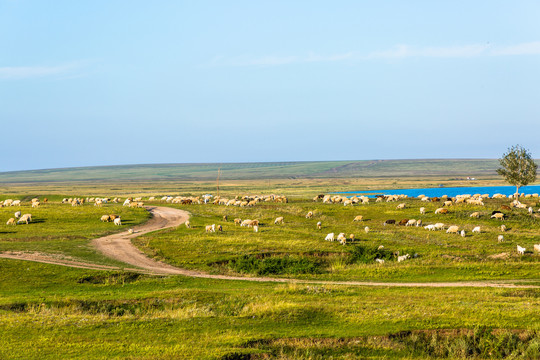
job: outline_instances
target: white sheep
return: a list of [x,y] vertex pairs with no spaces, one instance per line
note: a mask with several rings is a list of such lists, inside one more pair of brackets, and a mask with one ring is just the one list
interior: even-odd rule
[[397,261],[400,262],[404,261],[410,258],[410,255],[409,254],[405,254],[407,255],[398,256]]
[[479,226],[475,226],[477,227],[473,228],[472,232],[475,233],[481,233],[481,227]]
[[540,244],[535,244],[533,247],[533,248],[535,251],[540,253]]
[[363,216],[361,215],[357,215],[353,220],[354,222],[358,221],[362,221],[363,220]]
[[186,228],[191,228],[191,224],[189,220],[188,219],[185,223]]
[[425,229],[429,231],[434,231],[436,230],[435,225],[431,224],[424,226]]
[[474,212],[469,216],[472,218],[478,218],[480,217],[480,213],[478,212]]
[[405,209],[406,205],[405,203],[399,203],[401,204],[397,205],[396,209]]
[[450,226],[447,230],[446,233],[456,233],[456,235],[459,231],[459,228],[460,227],[454,225]]
[[211,224],[213,225],[206,225],[205,230],[207,233],[210,232],[215,232],[215,224]]
[[425,207],[421,207],[420,210],[420,214],[425,215],[426,211],[425,212]]
[[364,229],[365,233],[368,234],[370,230],[370,229],[367,225]]
[[128,228],[128,233],[131,234],[133,234],[134,230],[130,228],[129,230]]
[[15,218],[11,218],[7,221],[6,225],[16,225],[16,223]]
[[313,211],[309,211],[306,215],[305,217],[308,218],[312,218],[313,216]]
[[20,206],[21,202],[21,200],[14,200],[11,205],[12,206]]
[[123,206],[129,206],[131,202],[131,201],[130,199],[126,199],[123,204]]
[[339,233],[337,237],[337,239],[340,243],[344,245],[346,242],[346,240],[345,233]]
[[254,225],[253,228],[254,232],[257,233],[259,229],[260,228],[256,225]]
[[445,224],[443,223],[438,223],[434,224],[435,229],[438,230],[443,230],[445,226]]
[[491,218],[500,219],[498,220],[503,220],[505,215],[502,213],[496,213],[492,215],[491,214]]
[[420,218],[418,221],[417,219],[416,226],[417,227],[423,226],[422,225],[422,221]]
[[385,260],[383,259],[376,258],[375,261],[380,264],[384,264],[385,262]]
[[19,218],[21,215],[21,211],[18,211],[14,213],[15,218]]
[[517,250],[518,254],[523,255],[524,255],[524,254],[526,250],[527,249],[518,245],[517,246]]
[[119,217],[115,218],[113,221],[114,225],[118,225],[117,226],[123,225],[121,223],[121,218]]
[[529,214],[533,214],[533,212],[534,212],[532,207],[529,207],[528,210]]
[[284,224],[284,219],[281,215],[279,218],[278,216],[275,220],[274,224]]
[[336,234],[332,233],[329,233],[325,238],[326,241],[333,241],[335,240],[334,235]]
[[414,219],[410,219],[406,224],[406,226],[412,226],[416,225],[416,222],[418,222]]
[[317,222],[316,226],[318,227],[316,228],[320,230],[322,228],[322,224],[320,220],[319,222]]
[[20,217],[20,218],[17,222],[17,223],[21,222],[25,222],[27,224],[32,221],[31,214],[25,214]]
[[460,234],[462,236],[460,237],[465,237],[466,235],[466,234],[465,230],[462,230]]
[[498,241],[499,243],[504,241],[504,236],[502,235],[498,235]]

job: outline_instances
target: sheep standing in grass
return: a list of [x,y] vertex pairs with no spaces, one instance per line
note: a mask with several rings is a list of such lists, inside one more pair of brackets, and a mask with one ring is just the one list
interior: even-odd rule
[[532,213],[534,212],[532,207],[529,207],[528,209],[528,213],[530,214],[534,214]]
[[23,215],[22,215],[20,219],[17,222],[17,223],[21,222],[25,222],[27,224],[32,221],[32,219],[31,214],[25,214]]
[[481,229],[480,226],[476,226],[478,227],[473,228],[472,232],[475,233],[481,233]]
[[259,226],[255,225],[253,227],[254,232],[257,233],[259,229]]
[[322,226],[322,224],[320,220],[319,222],[317,222],[316,226],[318,230],[321,230]]
[[434,231],[436,230],[435,225],[431,224],[424,226],[425,229],[429,231]]
[[469,216],[472,218],[478,218],[480,217],[480,213],[478,212],[474,212]]
[[533,247],[533,248],[535,251],[540,253],[540,244],[535,244]]
[[420,214],[425,215],[426,211],[425,212],[425,207],[421,207],[420,210]]
[[191,228],[191,224],[189,220],[188,219],[185,223],[186,228]]
[[406,205],[405,203],[399,203],[401,204],[397,205],[396,209],[405,209]]
[[11,218],[7,221],[6,225],[16,225],[16,223],[15,218]]
[[313,211],[309,211],[306,215],[306,217],[305,215],[306,219],[312,218],[313,216]]
[[452,226],[451,226],[447,229],[446,233],[453,233],[457,234],[459,231],[459,227],[454,225]]
[[502,213],[496,213],[492,215],[491,214],[491,218],[500,219],[498,220],[503,220],[505,215]]
[[[216,230],[220,232],[223,232],[223,228],[222,225],[217,225]],[[254,232],[257,232],[258,231],[258,227],[257,226],[257,231]]]
[[281,217],[277,217],[274,222],[274,224],[284,224],[284,217],[280,216]]
[[499,243],[504,241],[504,236],[502,235],[498,235],[498,241]]
[[385,262],[385,260],[383,259],[376,258],[375,261],[376,262],[380,264],[384,264]]
[[507,229],[506,225],[502,224],[504,225],[501,225],[500,229],[502,232],[506,232],[507,230]]
[[367,225],[364,229],[365,233],[368,234],[370,230],[370,229]]
[[334,235],[334,233],[329,233],[325,238],[326,241],[333,241],[335,240]]
[[18,211],[14,213],[15,218],[19,218],[21,215],[21,211]]
[[118,226],[122,225],[121,222],[121,218],[119,217],[115,218],[113,221],[114,225]]
[[417,222],[415,219],[410,219],[410,221],[409,219],[405,225],[408,227],[409,226],[415,226]]
[[346,244],[346,240],[345,233],[340,233],[339,235],[338,233],[337,239],[340,243],[344,245]]
[[460,237],[465,237],[466,235],[466,234],[465,230],[462,230],[460,234],[462,236]]
[[418,227],[422,226],[422,220],[420,219],[416,221],[416,227]]
[[443,223],[438,223],[434,224],[435,229],[438,230],[443,230],[445,226],[445,224]]
[[240,218],[235,218],[234,221],[235,226],[238,225],[240,225],[242,221]]
[[526,250],[527,249],[518,245],[517,246],[517,250],[518,254],[523,255],[524,255],[524,254]]
[[400,262],[404,261],[410,258],[410,255],[408,254],[402,256],[398,256],[397,261]]
[[358,221],[362,221],[363,220],[363,216],[361,215],[357,215],[353,220],[354,222]]
[[111,220],[110,215],[102,215],[100,219],[101,222],[109,222]]
[[206,225],[205,230],[207,233],[210,232],[215,232],[215,224],[211,224],[213,225]]
[[446,214],[448,213],[448,209],[443,208],[439,208],[435,210],[435,214]]
[[33,201],[31,207],[34,208],[36,208],[40,206],[40,202],[38,201],[34,202]]
[[131,234],[135,233],[134,232],[134,230],[130,228],[129,230],[128,228],[128,233]]

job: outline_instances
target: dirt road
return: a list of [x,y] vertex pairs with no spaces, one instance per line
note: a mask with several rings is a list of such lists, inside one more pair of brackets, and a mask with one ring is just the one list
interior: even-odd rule
[[[367,286],[402,287],[487,287],[510,288],[537,288],[540,286],[514,284],[520,282],[519,280],[497,281],[442,282],[416,283],[398,283],[376,282],[342,281],[303,280],[263,277],[247,277],[220,275],[215,275],[178,268],[168,264],[151,259],[139,250],[131,243],[131,239],[146,233],[178,226],[182,224],[189,218],[189,214],[182,210],[166,207],[146,207],[152,215],[151,219],[142,225],[135,227],[133,233],[124,232],[95,239],[92,242],[96,249],[109,257],[133,266],[125,269],[159,275],[182,275],[192,277],[226,280],[233,280],[263,282],[290,283],[330,285]],[[34,261],[67,266],[92,269],[110,270],[121,269],[114,267],[87,263],[64,257],[37,253],[4,252],[0,253],[0,257],[13,259]]]

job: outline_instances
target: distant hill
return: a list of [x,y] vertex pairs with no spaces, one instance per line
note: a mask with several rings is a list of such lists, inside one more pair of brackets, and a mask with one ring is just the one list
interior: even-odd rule
[[498,161],[494,159],[431,159],[429,160],[374,160],[352,161],[288,162],[280,162],[205,164],[158,164],[85,167],[3,172],[0,173],[0,182],[11,183],[77,181],[139,181],[190,180],[216,180],[218,169],[221,168],[221,178],[225,180],[248,180],[298,178],[353,178],[437,176],[465,177],[470,176],[495,176],[498,165]]

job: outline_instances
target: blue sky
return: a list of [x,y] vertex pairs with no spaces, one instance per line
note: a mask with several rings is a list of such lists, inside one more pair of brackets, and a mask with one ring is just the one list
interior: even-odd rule
[[440,158],[498,158],[509,146],[520,143],[540,159],[540,2],[536,1],[202,1],[45,1],[0,0],[0,119],[3,131],[0,143],[0,171],[95,165],[157,163]]

